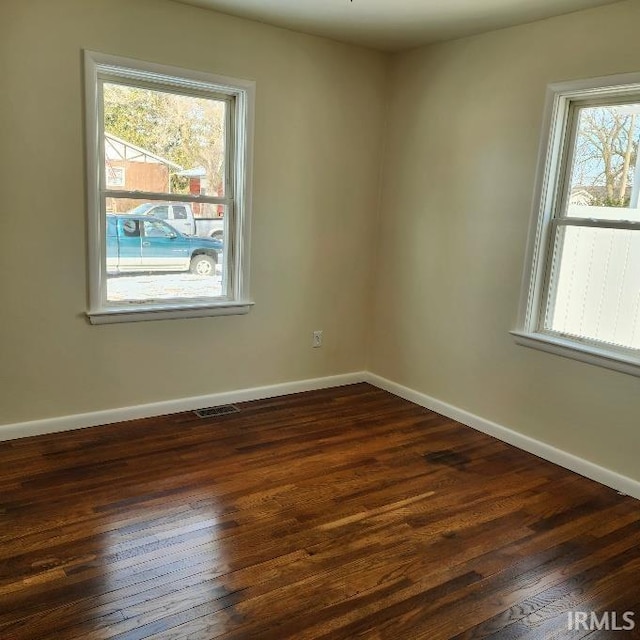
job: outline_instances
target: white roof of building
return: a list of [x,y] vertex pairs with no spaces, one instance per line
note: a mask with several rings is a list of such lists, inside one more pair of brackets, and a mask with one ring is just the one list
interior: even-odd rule
[[179,171],[183,171],[183,167],[165,158],[163,158],[147,150],[132,144],[112,134],[105,132],[105,156],[108,161],[125,161],[146,163],[163,164]]

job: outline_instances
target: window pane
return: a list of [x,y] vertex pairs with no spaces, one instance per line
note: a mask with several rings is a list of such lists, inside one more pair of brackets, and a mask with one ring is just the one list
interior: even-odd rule
[[566,215],[574,217],[640,221],[639,197],[640,193],[640,167],[637,162],[638,146],[640,135],[640,104],[628,104],[579,108],[577,115],[578,119],[575,145],[571,168],[569,199]]
[[111,83],[104,83],[105,176],[107,189],[217,196],[224,197],[225,174],[226,101],[200,98]]
[[184,220],[188,218],[187,212],[187,208],[183,205],[179,205],[175,204],[173,207],[173,218],[177,220]]
[[[225,224],[228,219],[220,205],[193,205],[186,203],[159,203],[130,199],[107,198],[106,202],[107,218],[106,249],[107,287],[107,300],[112,303],[125,302],[147,302],[172,300],[213,299],[226,295]],[[197,214],[192,207],[198,207]]]
[[556,332],[640,350],[640,231],[583,227],[560,227],[556,243],[556,259],[545,328]]

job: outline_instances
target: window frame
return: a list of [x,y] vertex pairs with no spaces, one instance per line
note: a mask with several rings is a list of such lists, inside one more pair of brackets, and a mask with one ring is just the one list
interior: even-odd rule
[[[253,304],[249,294],[249,260],[255,88],[255,81],[234,78],[84,50],[86,139],[86,156],[88,211],[88,266],[89,302],[86,314],[92,324],[210,316],[247,314]],[[227,123],[229,138],[225,151],[226,172],[225,191],[222,197],[136,191],[110,188],[107,184],[104,163],[104,119],[101,87],[105,81],[199,97],[220,99],[227,101]],[[110,196],[166,202],[220,204],[225,206],[225,264],[226,296],[208,299],[178,298],[157,301],[116,303],[107,301],[106,244],[106,200]]]
[[517,325],[511,332],[517,344],[633,375],[640,376],[640,354],[638,350],[611,345],[598,341],[564,334],[545,329],[545,320],[551,288],[556,236],[560,228],[565,226],[632,229],[640,231],[640,222],[570,217],[566,215],[572,157],[577,135],[577,111],[582,107],[633,101],[640,102],[640,72],[548,85],[533,205],[524,265]]

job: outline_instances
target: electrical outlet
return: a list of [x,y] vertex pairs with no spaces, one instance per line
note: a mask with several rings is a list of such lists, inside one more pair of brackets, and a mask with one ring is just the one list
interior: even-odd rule
[[323,338],[323,331],[321,330],[317,330],[313,332],[313,336],[312,347],[314,348],[318,348],[322,346]]

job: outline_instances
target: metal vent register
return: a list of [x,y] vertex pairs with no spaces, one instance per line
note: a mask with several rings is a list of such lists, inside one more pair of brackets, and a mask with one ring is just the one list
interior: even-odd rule
[[194,414],[200,418],[207,418],[219,416],[226,415],[239,412],[240,410],[237,406],[233,405],[223,405],[219,406],[199,409],[194,411]]

